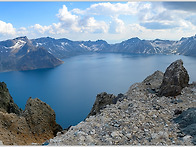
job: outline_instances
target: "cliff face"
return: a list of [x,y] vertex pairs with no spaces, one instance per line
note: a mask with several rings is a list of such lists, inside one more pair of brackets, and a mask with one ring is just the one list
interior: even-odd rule
[[[181,113],[192,107],[196,107],[196,83],[190,84],[181,89],[180,94],[176,96],[158,96],[163,79],[165,74],[159,71],[157,71],[146,78],[143,82],[134,84],[129,88],[128,92],[124,94],[124,98],[118,100],[116,104],[110,104],[106,103],[105,105],[102,103],[104,98],[109,99],[113,99],[112,94],[103,93],[97,96],[95,103],[91,112],[99,112],[94,115],[90,115],[86,120],[79,123],[78,125],[70,127],[68,131],[64,131],[64,134],[60,133],[54,138],[49,140],[49,145],[193,145],[196,139],[194,129],[190,132],[194,125],[190,125],[190,123],[195,123],[195,116],[193,112],[192,113],[191,117],[180,117],[177,121],[181,123],[188,122],[190,126],[184,130],[184,128],[181,129],[178,124],[174,122],[174,118],[175,118],[181,115]],[[179,121],[182,118],[187,118],[183,122]],[[100,104],[101,107],[95,106]],[[98,111],[97,108],[101,108]]]
[[23,110],[19,109],[19,107],[14,103],[13,99],[10,94],[7,88],[7,85],[3,82],[1,83],[0,81],[0,110],[4,112],[13,113],[18,114],[16,115],[20,115],[22,111]]
[[26,105],[25,110],[23,111],[14,103],[13,99],[10,95],[8,90],[6,84],[2,82],[2,84],[0,81],[0,139],[4,145],[31,145],[31,143],[36,143],[41,144],[47,140],[48,139],[53,138],[56,134],[57,132],[62,130],[61,126],[56,123],[55,118],[55,113],[53,109],[47,104],[38,99],[39,98],[33,99],[29,98]]

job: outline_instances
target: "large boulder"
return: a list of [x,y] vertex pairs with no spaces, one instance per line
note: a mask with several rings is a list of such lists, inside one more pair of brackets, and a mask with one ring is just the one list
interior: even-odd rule
[[4,82],[0,82],[0,110],[8,113],[14,113],[18,115],[22,112],[22,109],[18,109],[20,108],[17,106],[18,105],[14,103],[13,99],[10,94],[6,84]]
[[41,135],[45,134],[47,136],[55,136],[57,132],[62,131],[62,130],[61,126],[57,124],[55,119],[56,119],[54,110],[47,104],[46,103],[41,101],[40,99],[36,98],[35,99],[29,98],[26,104],[26,106],[23,114],[22,114],[25,118],[29,126],[32,133],[38,135],[38,136]]
[[181,90],[185,87],[188,86],[189,78],[188,72],[187,71],[184,67],[183,65],[183,61],[181,59],[174,62],[167,68],[165,73],[164,74],[163,80],[161,85],[160,88],[158,95],[161,96],[176,96],[180,94],[181,94]]

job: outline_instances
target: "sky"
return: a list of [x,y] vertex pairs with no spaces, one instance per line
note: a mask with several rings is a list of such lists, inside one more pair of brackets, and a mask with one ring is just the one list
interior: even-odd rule
[[159,39],[178,40],[184,37],[194,36],[196,33],[196,2],[149,2],[145,1],[135,2],[101,2],[95,1],[97,2],[0,2],[0,40],[12,39],[21,36],[26,36],[30,39],[43,37],[66,38],[74,41],[85,40],[96,40],[100,39],[105,40],[109,43],[117,43],[134,37],[138,37],[141,39],[153,40],[159,38]]

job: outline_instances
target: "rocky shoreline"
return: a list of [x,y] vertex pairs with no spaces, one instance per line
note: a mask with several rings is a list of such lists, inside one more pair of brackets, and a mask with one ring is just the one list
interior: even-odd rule
[[[195,106],[196,108],[196,83],[188,84],[189,77],[187,72],[183,65],[182,60],[177,60],[169,66],[164,74],[162,72],[158,71],[148,77],[142,82],[133,84],[128,91],[118,99],[117,97],[111,94],[104,93],[98,94],[95,102],[91,111],[86,119],[75,126],[73,126],[68,129],[58,133],[56,137],[48,141],[49,145],[196,145],[196,131],[194,127],[196,123]],[[171,70],[170,74],[165,74],[170,70]]]

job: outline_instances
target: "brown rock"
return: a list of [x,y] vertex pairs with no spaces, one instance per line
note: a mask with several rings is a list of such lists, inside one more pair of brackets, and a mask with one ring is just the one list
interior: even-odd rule
[[187,86],[188,86],[189,78],[189,76],[187,70],[185,69],[183,65],[183,61],[181,59],[174,62],[167,68],[165,73],[164,74],[163,81],[160,87],[160,89],[158,95],[161,96],[176,96],[180,94],[182,89]]
[[24,112],[14,103],[13,99],[10,94],[5,83],[4,82],[0,82],[0,140],[3,144],[8,145],[31,145],[32,143],[41,144],[47,140],[53,138],[57,133],[57,132],[62,130],[61,126],[56,123],[55,118],[55,113],[53,109],[47,104],[38,99],[39,98],[33,99],[29,98],[27,102],[26,107]]
[[62,130],[61,126],[57,124],[55,119],[56,119],[54,110],[47,104],[46,103],[41,101],[40,99],[36,98],[35,99],[29,98],[26,104],[26,106],[23,114],[21,114],[25,117],[28,124],[32,133],[39,135],[47,134],[49,136],[53,135],[55,136],[58,131],[62,131]]

